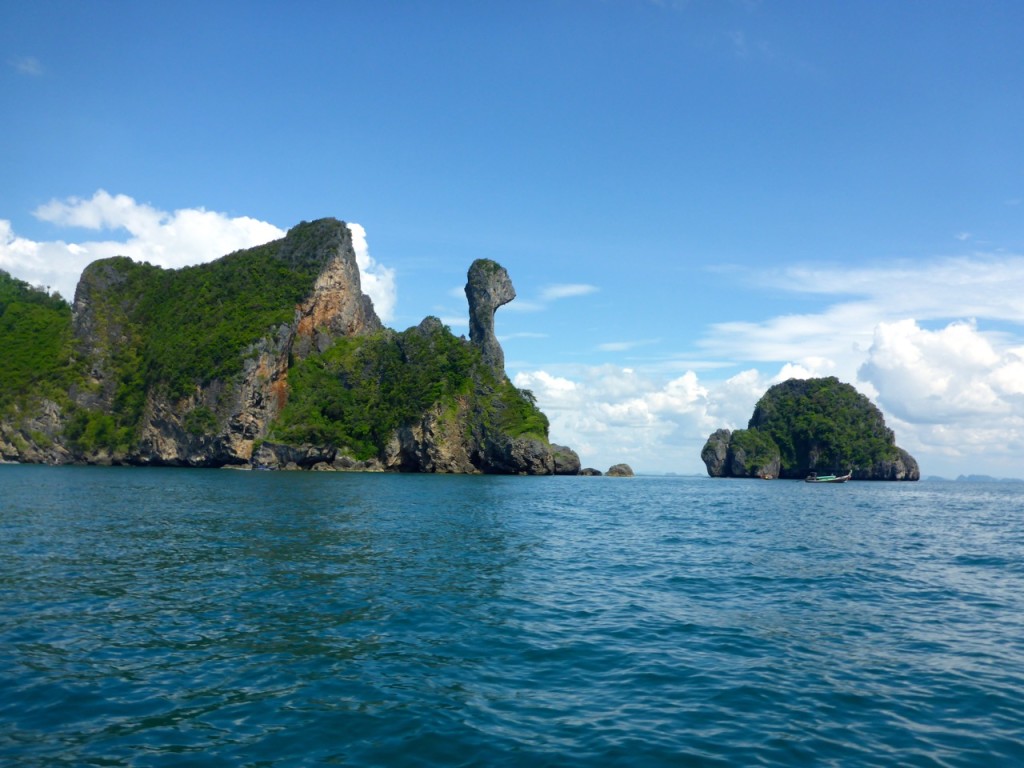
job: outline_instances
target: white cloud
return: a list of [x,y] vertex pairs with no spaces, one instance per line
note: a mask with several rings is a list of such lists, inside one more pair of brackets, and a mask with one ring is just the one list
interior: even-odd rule
[[[730,322],[713,325],[698,345],[707,353],[731,360],[789,366],[782,376],[833,375],[854,385],[881,407],[900,444],[917,457],[925,473],[956,475],[962,471],[1021,476],[1020,462],[1024,436],[1024,339],[1012,327],[1024,325],[1024,303],[1019,299],[1024,280],[1024,258],[999,252],[936,260],[928,264],[896,263],[879,267],[792,268],[774,276],[760,276],[763,286],[807,295],[834,296],[840,300],[815,313],[775,317],[759,322]],[[994,329],[984,332],[978,328],[984,320]],[[720,385],[707,383],[713,393]]]
[[750,368],[723,380],[703,381],[693,370],[668,380],[633,369],[609,365],[577,368],[567,375],[556,375],[543,370],[517,372],[513,380],[518,387],[532,390],[551,423],[551,439],[577,449],[584,465],[602,469],[624,460],[640,472],[705,473],[699,454],[709,434],[719,428],[745,428],[759,398],[771,385],[788,379],[824,375],[820,372],[787,363],[769,374]]
[[1024,421],[1024,351],[1020,348],[997,352],[992,343],[970,322],[955,322],[938,331],[923,330],[913,319],[879,324],[866,361],[860,369],[860,377],[872,383],[879,392],[879,400],[889,411],[904,421],[920,424],[957,424],[970,429],[994,420],[1004,425],[1008,419]]
[[[911,322],[893,327],[881,327],[861,380],[845,378],[882,409],[898,444],[917,458],[924,474],[986,473],[1001,476],[1020,476],[1019,461],[1024,452],[1024,346],[989,355],[976,329],[953,327],[936,332],[924,331]],[[830,375],[829,371],[787,363],[767,372],[749,368],[723,380],[702,379],[693,370],[671,379],[612,365],[579,368],[559,376],[544,370],[521,371],[512,378],[516,386],[532,390],[551,423],[551,440],[574,447],[584,465],[604,469],[623,460],[642,472],[705,473],[699,454],[709,434],[719,428],[745,428],[759,398],[774,384],[788,379]]]
[[628,351],[635,348],[659,343],[660,339],[645,339],[641,340],[610,342],[601,343],[597,347],[598,351],[611,352],[619,352]]
[[443,316],[439,318],[443,324],[448,326],[451,328],[468,328],[468,317],[462,316]]
[[[114,195],[100,189],[88,200],[75,197],[47,202],[33,212],[37,218],[60,227],[71,227],[106,233],[126,232],[128,237],[67,242],[63,240],[35,241],[15,235],[10,221],[0,219],[0,268],[34,285],[47,286],[71,300],[81,271],[94,260],[120,255],[168,268],[174,268],[207,262],[229,253],[283,237],[286,232],[272,224],[249,217],[232,217],[224,213],[197,208],[163,211],[122,194]],[[365,230],[357,224],[351,224],[363,289],[371,298],[382,320],[388,321],[393,314],[396,296],[394,272],[373,261],[366,247]]]
[[112,229],[124,229],[137,237],[156,231],[168,215],[145,204],[140,204],[126,194],[111,195],[104,190],[98,190],[89,200],[71,196],[63,201],[55,199],[37,208],[33,213],[38,219],[62,226],[79,227],[93,230]]
[[1024,346],[999,346],[998,339],[980,332],[974,322],[958,321],[936,331],[924,329],[912,320],[880,324],[859,375],[878,390],[878,404],[892,417],[890,426],[897,430],[898,442],[913,452],[923,451],[936,457],[937,463],[953,468],[945,474],[978,473],[1021,477],[1020,463],[1024,450]]
[[125,195],[111,195],[101,189],[88,199],[72,198],[51,201],[34,211],[35,217],[62,227],[75,227],[98,231],[126,231],[129,237],[120,240],[108,239],[71,243],[61,240],[39,242],[16,236],[9,221],[0,220],[0,267],[35,285],[49,286],[70,300],[82,270],[93,260],[120,255],[170,268],[205,262],[239,249],[254,246],[283,236],[285,232],[271,224],[247,217],[230,217],[226,214],[200,209],[184,209],[169,213],[138,202]]
[[24,57],[16,57],[10,60],[11,66],[21,74],[35,77],[40,76],[45,72],[42,65],[38,59],[30,56]]
[[597,292],[599,288],[589,284],[556,284],[543,287],[537,299],[533,300],[518,297],[505,307],[510,311],[522,313],[544,311],[550,303],[561,299],[588,295]]
[[[671,366],[655,363],[641,370],[607,366],[559,369],[559,376],[543,371],[523,371],[515,376],[515,384],[533,389],[552,423],[551,438],[578,449],[585,464],[598,467],[625,460],[641,471],[704,472],[698,454],[708,434],[716,428],[744,428],[759,397],[773,384],[791,378],[834,376],[855,386],[881,408],[900,445],[917,457],[924,474],[986,473],[1001,476],[1022,476],[1021,459],[1024,454],[1024,337],[1013,328],[1024,324],[1024,306],[1018,297],[1024,282],[1024,258],[999,254],[979,254],[968,258],[940,259],[922,267],[898,264],[877,268],[791,269],[772,282],[795,292],[842,298],[818,312],[775,317],[759,322],[728,322],[712,325],[698,346],[708,356],[699,379],[694,366],[672,379]],[[754,366],[730,376],[710,365],[715,359]],[[629,347],[629,342],[611,342],[605,350],[618,351]],[[991,321],[992,331],[980,330],[982,319]]]
[[848,267],[840,265],[810,268],[794,268],[758,276],[764,285],[797,293],[854,297],[860,298],[834,307],[871,319],[875,322],[912,317],[922,320],[932,319],[993,318],[1024,322],[1024,302],[1020,301],[1021,287],[1024,283],[1024,256],[995,252],[937,259],[929,264],[904,263],[875,267]]
[[380,319],[386,323],[394,319],[394,313],[397,300],[397,290],[394,270],[377,263],[369,254],[365,229],[359,224],[349,222],[348,226],[352,234],[353,244],[360,273],[361,286],[364,293],[369,296]]
[[598,291],[598,287],[588,284],[558,284],[544,287],[541,291],[540,297],[541,301],[546,302],[566,298],[587,295]]
[[704,470],[698,454],[708,434],[718,427],[745,426],[754,404],[768,385],[759,372],[746,371],[722,383],[717,391],[710,390],[692,370],[666,381],[629,368],[604,365],[576,369],[569,378],[540,370],[519,372],[513,380],[517,387],[533,390],[541,408],[551,420],[551,440],[570,445],[578,452],[584,465],[604,469],[623,460],[639,471],[699,473]]

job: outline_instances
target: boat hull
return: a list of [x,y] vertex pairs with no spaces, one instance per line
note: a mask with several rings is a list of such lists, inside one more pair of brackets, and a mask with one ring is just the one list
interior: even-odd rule
[[848,474],[843,476],[810,476],[805,478],[805,482],[810,483],[824,484],[835,483],[844,483],[848,481],[852,478],[852,474]]

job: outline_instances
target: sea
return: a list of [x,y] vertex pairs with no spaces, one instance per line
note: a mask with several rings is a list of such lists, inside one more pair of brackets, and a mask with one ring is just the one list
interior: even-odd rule
[[1024,484],[955,482],[811,484],[688,477],[528,477],[266,472],[155,468],[17,466],[0,466],[0,766],[1024,766]]

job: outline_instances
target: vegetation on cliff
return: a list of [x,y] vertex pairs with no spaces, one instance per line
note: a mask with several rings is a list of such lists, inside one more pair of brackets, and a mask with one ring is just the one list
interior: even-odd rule
[[204,383],[231,378],[242,369],[244,350],[281,324],[292,321],[296,304],[309,294],[323,264],[314,258],[286,261],[278,258],[279,242],[232,254],[210,263],[170,271],[121,257],[91,264],[90,271],[106,266],[118,273],[116,279],[107,280],[106,290],[93,293],[104,305],[93,312],[122,320],[120,331],[134,351],[134,359],[116,367],[120,379],[141,366],[141,388],[162,388],[172,398],[182,398]]
[[793,379],[771,387],[758,402],[746,430],[719,430],[710,437],[701,454],[711,476],[763,477],[768,476],[800,478],[811,472],[844,472],[851,469],[856,477],[867,479],[918,479],[917,462],[895,445],[894,433],[887,427],[879,409],[853,387],[833,377],[801,380]]
[[0,269],[0,349],[4,352],[0,367],[0,418],[11,415],[15,409],[23,411],[43,397],[60,398],[75,377],[75,370],[72,355],[71,307],[61,297],[33,287]]
[[850,467],[869,467],[882,460],[895,458],[896,450],[893,432],[887,428],[881,411],[852,386],[841,382],[834,377],[801,380],[795,379],[773,387],[758,401],[748,427],[769,438],[779,449],[782,471],[801,473],[818,467],[839,470]]
[[147,397],[154,392],[176,401],[215,381],[231,382],[244,366],[244,351],[279,325],[291,321],[296,303],[309,293],[322,265],[313,259],[285,261],[277,257],[278,242],[226,256],[211,263],[171,271],[119,256],[93,263],[83,276],[90,323],[95,325],[80,342],[92,350],[79,349],[80,356],[102,358],[112,398],[93,407],[83,406],[71,409],[66,435],[74,449],[87,453],[102,449],[120,453],[135,447]]
[[331,444],[362,461],[382,454],[395,429],[417,422],[429,410],[437,406],[443,411],[455,410],[461,404],[476,416],[474,426],[485,429],[493,427],[512,437],[528,435],[547,441],[548,419],[537,409],[529,393],[520,392],[506,379],[499,380],[484,362],[479,348],[458,337],[434,318],[400,333],[386,330],[368,337],[340,338],[322,354],[309,356],[289,371],[290,397],[271,433],[270,439],[290,444]]

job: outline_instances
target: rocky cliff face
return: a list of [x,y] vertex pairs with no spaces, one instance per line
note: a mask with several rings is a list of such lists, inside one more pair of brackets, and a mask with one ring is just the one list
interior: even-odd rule
[[309,225],[305,243],[288,238],[281,243],[280,258],[292,262],[301,255],[299,251],[311,241],[316,243],[317,259],[325,265],[314,283],[312,294],[296,308],[292,353],[303,358],[313,349],[322,352],[338,337],[364,335],[378,331],[383,327],[368,296],[362,293],[358,267],[349,229],[337,220],[322,220]]
[[[17,419],[18,423],[0,422],[0,463],[11,462],[50,464],[62,464],[72,462],[73,456],[61,440],[64,426],[64,420],[62,410],[58,404],[48,399],[43,399],[36,404],[33,412]],[[14,413],[16,417],[23,416],[18,410]]]
[[853,471],[854,479],[871,479],[901,481],[906,480],[915,481],[920,479],[920,470],[917,462],[908,452],[901,448],[897,448],[895,457],[884,459],[877,462],[867,471],[859,469]]

